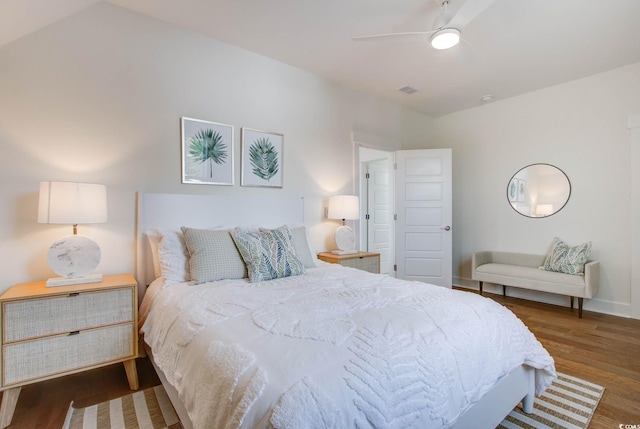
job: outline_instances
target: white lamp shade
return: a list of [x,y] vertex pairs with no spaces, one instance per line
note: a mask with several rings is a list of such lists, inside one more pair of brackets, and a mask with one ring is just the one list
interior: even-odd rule
[[329,198],[328,215],[326,216],[330,219],[336,219],[355,220],[359,219],[359,200],[358,196],[348,195],[337,195]]
[[59,224],[69,224],[69,225],[107,222],[107,210],[106,189],[105,185],[70,182],[47,182],[40,182],[38,217],[38,223]]
[[538,204],[536,207],[536,215],[539,216],[547,216],[553,213],[553,205],[551,204]]

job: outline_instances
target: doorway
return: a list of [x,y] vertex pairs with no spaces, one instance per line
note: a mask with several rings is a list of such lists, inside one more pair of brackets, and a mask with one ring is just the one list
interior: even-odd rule
[[361,215],[359,225],[360,249],[381,254],[381,273],[396,277],[421,281],[451,288],[452,284],[452,220],[451,149],[427,149],[421,150],[387,151],[358,146],[359,166],[359,190]]
[[394,239],[393,216],[394,210],[393,185],[392,180],[393,152],[360,147],[359,153],[360,165],[360,210],[361,214],[360,225],[360,248],[369,252],[380,253],[380,273],[395,276],[394,265]]

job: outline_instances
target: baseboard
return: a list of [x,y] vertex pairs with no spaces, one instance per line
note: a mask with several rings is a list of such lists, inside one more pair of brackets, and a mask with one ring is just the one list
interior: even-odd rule
[[453,277],[452,282],[454,286],[464,287],[465,288],[478,290],[478,282],[474,280],[455,277]]
[[[569,297],[561,295],[530,290],[507,286],[506,294],[508,296],[560,306],[569,307],[570,303]],[[614,302],[596,299],[585,299],[583,309],[588,311],[628,318],[632,318],[631,306],[627,303]],[[453,277],[453,284],[460,287],[475,290],[479,290],[478,283],[476,280]],[[486,282],[483,284],[483,292],[503,295],[503,286]],[[573,306],[577,306],[576,302]]]

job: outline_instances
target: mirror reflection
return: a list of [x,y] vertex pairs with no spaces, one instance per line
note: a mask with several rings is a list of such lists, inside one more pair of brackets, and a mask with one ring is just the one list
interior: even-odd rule
[[508,184],[507,191],[507,198],[512,208],[522,215],[533,218],[546,217],[554,214],[561,210],[569,200],[571,189],[570,181],[564,172],[555,166],[547,164],[532,164],[521,169],[512,177]]

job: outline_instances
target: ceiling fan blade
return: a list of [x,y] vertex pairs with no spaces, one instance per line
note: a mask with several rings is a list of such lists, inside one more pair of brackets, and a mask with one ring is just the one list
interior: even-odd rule
[[467,0],[458,10],[449,23],[448,22],[445,27],[461,29],[467,25],[495,1],[496,0]]
[[357,41],[375,41],[383,39],[394,40],[401,40],[411,38],[415,38],[427,36],[435,32],[436,31],[429,31],[425,32],[414,32],[392,33],[372,35],[365,36],[353,37],[352,40]]

